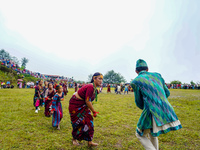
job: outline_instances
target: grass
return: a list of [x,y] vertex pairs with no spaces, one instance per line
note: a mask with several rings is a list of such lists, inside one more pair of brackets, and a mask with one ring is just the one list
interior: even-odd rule
[[[38,114],[34,114],[33,99],[34,89],[0,89],[0,149],[50,149],[48,150],[55,149],[63,150],[72,149],[79,149],[81,150],[88,149],[87,142],[83,141],[81,146],[77,147],[73,146],[71,134],[72,129],[68,109],[68,103],[75,89],[70,89],[68,94],[63,102],[64,117],[61,123],[61,130],[59,131],[54,129],[51,125],[51,118],[44,117],[44,108],[41,109]],[[94,135],[94,142],[100,143],[98,147],[93,149],[104,149],[108,150],[115,149],[143,149],[143,148],[138,140],[135,136],[136,125],[142,111],[135,105],[133,92],[128,95],[117,95],[113,93],[108,94],[104,90],[103,93],[99,95],[98,102],[94,104],[95,110],[100,112],[100,115],[94,119],[95,132]],[[170,103],[172,104],[178,117],[182,124],[183,129],[174,132],[170,132],[164,135],[159,135],[159,146],[161,150],[169,150],[167,149],[181,150],[200,149],[200,90],[171,90],[171,95],[169,98]]]

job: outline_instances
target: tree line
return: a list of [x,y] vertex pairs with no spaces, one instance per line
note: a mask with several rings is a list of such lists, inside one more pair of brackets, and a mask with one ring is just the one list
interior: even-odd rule
[[[113,70],[108,71],[104,76],[103,79],[103,83],[118,84],[123,83],[121,82],[125,83],[126,81],[124,77],[119,73],[117,73]],[[92,78],[93,75],[91,74],[89,75],[88,76],[88,82],[90,82]]]
[[[187,83],[182,83],[182,82],[178,80],[173,80],[175,81],[171,81],[170,84],[185,84]],[[195,82],[192,80],[190,83],[191,85],[195,85]],[[199,84],[198,82],[197,84]]]
[[9,52],[8,52],[3,49],[1,49],[0,52],[0,58],[4,59],[2,58],[6,59],[11,60],[17,65],[20,66],[21,63],[21,68],[24,68],[25,70],[27,63],[30,61],[26,58],[25,57],[21,58],[21,59],[20,61],[17,57],[13,56],[10,55]]

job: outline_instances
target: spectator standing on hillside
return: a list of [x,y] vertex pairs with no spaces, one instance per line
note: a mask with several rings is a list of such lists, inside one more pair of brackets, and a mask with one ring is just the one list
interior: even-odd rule
[[4,82],[2,80],[1,85],[2,90],[3,88]]

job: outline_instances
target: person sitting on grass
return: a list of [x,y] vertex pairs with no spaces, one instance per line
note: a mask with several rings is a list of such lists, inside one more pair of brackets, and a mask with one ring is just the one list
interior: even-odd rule
[[[135,98],[135,102],[138,107],[143,110],[143,111],[139,120],[137,124],[136,135],[136,136],[144,147],[145,149],[152,150],[157,150],[159,149],[157,136],[161,135],[159,134],[164,134],[170,131],[174,131],[182,128],[180,121],[179,121],[177,116],[175,113],[173,108],[167,99],[167,98],[170,94],[169,90],[168,89],[165,84],[164,80],[159,73],[152,73],[148,72],[148,67],[145,61],[141,59],[139,59],[136,63],[136,72],[138,75],[131,83],[131,85],[134,90]],[[149,136],[150,140],[146,137]]]
[[54,96],[52,102],[52,108],[51,112],[52,116],[52,125],[53,127],[57,127],[58,130],[60,130],[60,122],[63,117],[63,113],[61,101],[65,100],[64,99],[64,96],[63,87],[59,85],[57,85],[56,88],[57,93]]

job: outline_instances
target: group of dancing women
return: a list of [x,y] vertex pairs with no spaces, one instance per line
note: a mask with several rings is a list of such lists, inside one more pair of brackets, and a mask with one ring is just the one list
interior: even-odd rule
[[39,82],[38,80],[38,84],[35,88],[34,101],[35,113],[38,113],[39,109],[40,110],[39,106],[45,107],[44,115],[49,118],[52,114],[52,126],[58,128],[56,129],[60,129],[60,122],[62,118],[63,114],[61,101],[65,100],[64,99],[64,96],[67,95],[68,90],[67,89],[67,84],[66,80],[63,84],[62,80],[58,85],[56,81],[51,81],[49,82],[45,81],[43,87],[43,82],[41,79]]
[[[97,96],[100,92],[96,89],[102,84],[103,79],[103,75],[101,73],[97,72],[92,76],[91,83],[87,84],[83,86],[77,91],[73,94],[69,102],[69,111],[72,127],[72,143],[77,146],[80,145],[78,141],[82,141],[83,140],[88,141],[88,145],[89,147],[99,145],[96,143],[92,142],[93,138],[94,130],[93,117],[97,116],[98,112],[96,112],[92,104],[92,101],[96,100],[97,102]],[[41,80],[35,88],[34,102],[35,112],[36,114],[40,110],[39,106],[43,106],[45,107],[45,111],[44,113],[46,117],[51,117],[52,115],[52,126],[60,130],[60,124],[61,120],[63,117],[63,113],[61,101],[65,100],[64,99],[64,96],[68,94],[67,82],[60,82],[60,84],[54,83],[51,81],[49,82],[45,81],[43,87],[43,81]]]
[[[167,99],[170,94],[170,92],[166,86],[163,77],[158,73],[154,73],[148,72],[148,68],[147,64],[144,60],[140,59],[136,62],[136,70],[135,70],[138,75],[131,83],[131,86],[134,90],[135,100],[136,106],[143,110],[137,125],[136,132],[136,136],[146,150],[159,150],[158,135],[168,133],[169,131],[173,131],[178,130],[182,128],[180,121],[175,113],[173,108]],[[97,100],[98,91],[97,88],[101,86],[103,79],[103,75],[97,72],[92,76],[91,83],[87,84],[83,86],[78,90],[74,93],[69,101],[69,111],[72,127],[72,143],[75,145],[79,145],[79,141],[83,140],[88,141],[88,146],[97,146],[98,144],[92,142],[93,138],[94,130],[93,117],[97,116],[98,112],[96,112],[92,104],[92,101]],[[54,85],[56,90],[53,89],[53,83],[46,83],[44,89],[42,86],[42,82],[39,82],[39,85],[36,87],[34,100],[34,104],[36,108],[36,112],[38,112],[39,106],[43,104],[41,90],[46,89],[44,99],[45,97],[44,105],[45,103],[45,115],[48,116],[52,115],[52,125],[58,129],[60,129],[60,122],[63,116],[61,101],[64,99],[64,90],[66,93],[65,85]],[[110,92],[110,87],[108,86],[108,92]],[[51,105],[52,102],[52,108],[49,109]]]

